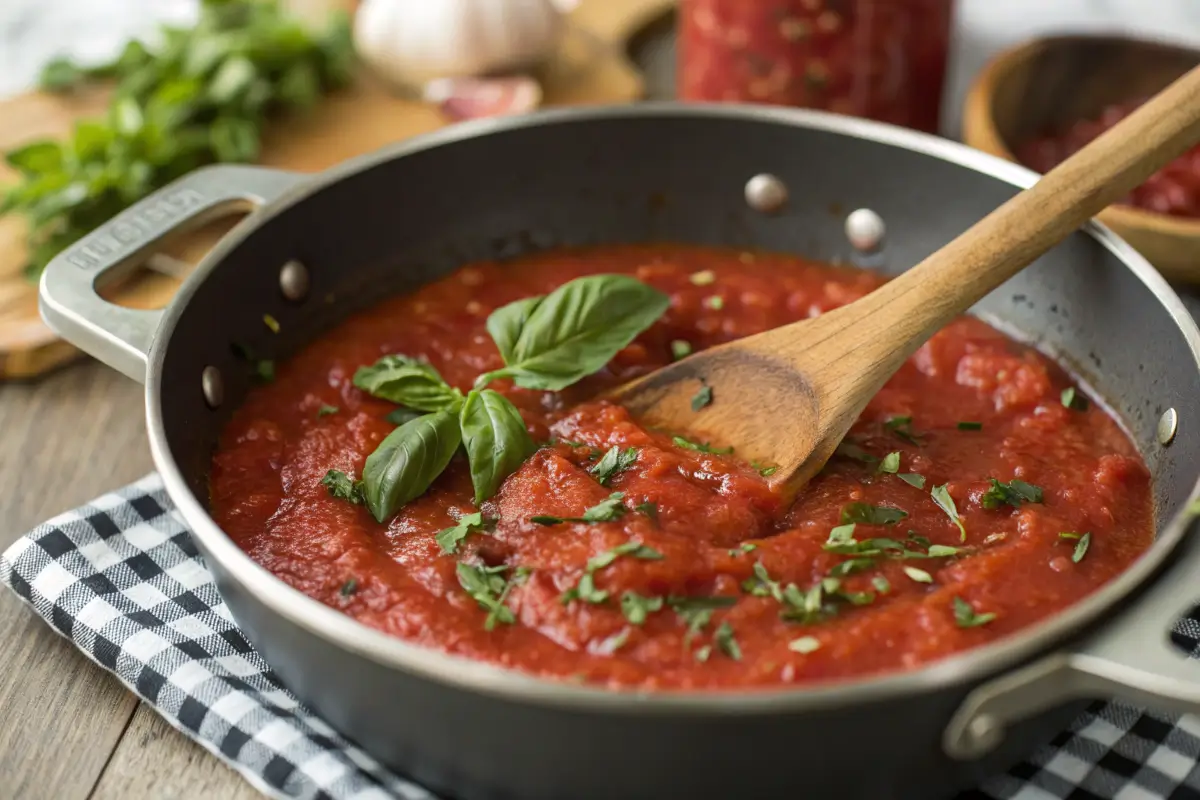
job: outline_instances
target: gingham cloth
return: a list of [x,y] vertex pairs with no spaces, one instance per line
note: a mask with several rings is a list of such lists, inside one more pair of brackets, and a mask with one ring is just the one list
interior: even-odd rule
[[[258,789],[272,797],[370,800],[436,798],[426,790],[386,770],[300,704],[280,683],[236,627],[189,535],[156,474],[45,523],[17,541],[0,558],[0,579],[49,624],[158,711],[168,722],[245,776]],[[959,800],[1045,800],[1049,798],[1135,800],[1200,798],[1200,716],[1169,717],[1115,704],[1097,703],[1052,742],[980,788],[962,794]],[[1174,639],[1200,656],[1200,619],[1184,619],[1176,628]]]

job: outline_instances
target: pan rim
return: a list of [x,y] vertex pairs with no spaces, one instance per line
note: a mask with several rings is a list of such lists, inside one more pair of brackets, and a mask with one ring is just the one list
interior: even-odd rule
[[[152,456],[167,491],[205,553],[259,603],[301,629],[340,649],[421,679],[509,701],[600,713],[627,714],[771,715],[806,711],[927,693],[996,675],[1023,661],[1052,652],[1059,642],[1088,624],[1150,579],[1176,548],[1188,528],[1188,518],[1181,512],[1159,527],[1155,543],[1119,576],[1063,611],[990,644],[969,649],[915,669],[819,684],[715,691],[646,691],[584,686],[535,676],[418,645],[373,629],[287,585],[249,557],[225,534],[195,497],[169,451],[160,400],[163,366],[173,331],[199,285],[252,232],[302,200],[347,177],[404,156],[496,133],[540,126],[635,118],[690,118],[772,123],[845,135],[938,158],[1023,189],[1040,177],[1026,168],[945,139],[891,125],[817,111],[766,106],[649,102],[640,104],[553,109],[522,116],[461,123],[351,159],[307,179],[252,216],[216,245],[187,279],[164,314],[149,354],[146,387],[146,419]],[[1093,220],[1082,229],[1115,256],[1148,288],[1181,331],[1200,372],[1200,331],[1176,294],[1144,258],[1102,224]],[[1200,477],[1184,503],[1200,498]]]

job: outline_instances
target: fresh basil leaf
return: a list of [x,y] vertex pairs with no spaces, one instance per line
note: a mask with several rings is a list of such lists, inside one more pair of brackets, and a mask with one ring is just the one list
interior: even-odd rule
[[519,412],[504,396],[490,389],[473,390],[468,393],[459,415],[463,441],[469,461],[476,505],[491,498],[506,478],[518,469],[536,448]]
[[225,60],[217,70],[209,84],[208,93],[213,103],[217,105],[230,105],[247,92],[257,76],[258,71],[254,63],[244,56],[236,55]]
[[35,175],[55,171],[63,168],[63,148],[59,143],[49,140],[39,140],[5,153],[5,161],[13,168],[28,175]]
[[621,605],[623,614],[632,625],[643,625],[649,614],[662,610],[665,600],[661,597],[645,597],[632,590],[628,590],[621,595]]
[[971,605],[960,597],[956,596],[953,599],[953,607],[956,624],[961,628],[977,627],[988,623],[995,619],[997,615],[991,612],[978,614]]
[[607,486],[610,480],[621,472],[630,468],[637,461],[638,451],[636,447],[629,447],[623,451],[614,444],[604,455],[589,471],[601,485]]
[[[605,366],[617,353],[659,318],[670,304],[668,296],[628,276],[620,275],[592,275],[568,282],[531,307],[523,306],[516,312],[506,312],[501,322],[488,326],[490,334],[497,328],[503,332],[496,346],[511,350],[505,368],[481,377],[485,381],[508,376],[522,388],[558,391]],[[509,344],[513,330],[527,313],[516,341]]]
[[876,506],[860,502],[847,504],[841,511],[841,521],[843,525],[855,523],[878,525],[893,524],[907,517],[908,513],[900,509],[884,506]]
[[434,367],[427,363],[399,354],[394,354],[383,357],[370,366],[360,367],[354,374],[353,385],[371,395],[413,409],[424,411],[445,411],[457,413],[463,401],[461,392],[447,384]]
[[995,509],[1005,503],[1017,509],[1024,503],[1043,503],[1043,492],[1041,488],[1019,480],[1014,480],[1006,484],[990,477],[991,487],[981,496],[980,503],[986,509]]
[[492,312],[486,322],[486,327],[506,364],[515,363],[517,343],[530,316],[543,300],[543,295],[514,301]]
[[898,473],[897,477],[901,480],[918,489],[924,489],[926,482],[926,478],[920,474],[914,473]]
[[453,554],[457,551],[458,545],[472,533],[481,530],[485,524],[481,512],[474,513],[463,515],[454,526],[444,529],[435,535],[435,539],[445,554]]
[[348,501],[355,504],[362,504],[364,500],[362,483],[352,478],[345,473],[338,470],[329,470],[320,482],[328,491],[331,496]]
[[210,126],[210,145],[217,161],[229,163],[244,163],[256,160],[260,150],[260,133],[257,125],[252,121],[235,117],[219,117]]
[[658,508],[656,504],[646,501],[636,506],[634,510],[639,513],[644,515],[657,525],[658,521]]
[[946,484],[932,488],[931,497],[936,505],[944,511],[951,520],[959,528],[961,536],[961,541],[966,541],[966,531],[965,526],[959,515],[954,501],[947,489]]
[[896,451],[888,454],[882,459],[877,467],[877,471],[881,473],[897,474],[900,464],[900,453]]
[[377,521],[384,522],[410,501],[422,495],[447,466],[462,441],[458,420],[455,415],[442,411],[419,417],[397,428],[383,440],[365,462],[363,473],[364,494],[367,506]]
[[622,502],[624,496],[623,492],[614,492],[605,500],[587,509],[580,520],[587,523],[607,522],[615,520],[624,514],[626,510]]

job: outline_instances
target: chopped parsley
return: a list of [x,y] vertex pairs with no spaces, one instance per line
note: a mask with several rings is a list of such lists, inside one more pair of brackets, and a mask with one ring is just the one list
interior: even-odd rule
[[872,586],[881,594],[885,594],[889,592],[891,588],[890,582],[883,575],[878,575],[872,578]]
[[264,325],[273,333],[278,334],[280,331],[280,325],[276,318],[269,314],[264,314],[263,319]]
[[344,598],[348,597],[356,593],[358,586],[357,578],[351,577],[344,582],[339,591],[340,595]]
[[1024,503],[1043,503],[1043,492],[1041,488],[1016,479],[1006,484],[990,477],[991,486],[981,497],[981,504],[986,509],[995,509],[1004,504],[1018,508]]
[[1087,532],[1082,535],[1072,532],[1060,532],[1059,537],[1066,540],[1076,540],[1076,542],[1072,556],[1072,561],[1077,564],[1082,561],[1087,552],[1090,545],[1091,537],[1091,533]]
[[983,429],[983,422],[967,421],[959,421],[957,424],[957,429],[964,431],[978,431]]
[[335,414],[339,412],[339,407],[327,404],[322,404],[316,413],[318,418]]
[[711,404],[713,399],[713,390],[708,384],[702,384],[700,388],[691,399],[691,408],[693,412],[698,412],[703,408]]
[[879,463],[876,470],[880,473],[897,474],[900,464],[900,454],[897,450],[887,454]]
[[961,536],[961,541],[966,542],[966,531],[965,526],[958,513],[954,500],[950,495],[945,484],[933,488],[931,492],[931,496],[935,504],[944,511],[954,524],[959,528]]
[[856,557],[839,563],[829,570],[829,575],[836,577],[843,577],[872,568],[875,564],[874,558],[868,557]]
[[918,489],[923,490],[926,484],[926,478],[922,475],[915,473],[898,473],[897,477],[906,483]]
[[459,543],[466,539],[469,534],[482,530],[485,525],[481,512],[460,516],[456,525],[447,528],[436,534],[435,539],[445,554],[454,554],[457,550]]
[[671,353],[674,360],[679,360],[684,358],[691,354],[693,350],[692,345],[685,340],[673,340],[670,344]]
[[912,429],[912,416],[892,416],[884,422],[884,428],[895,435],[902,440],[915,445],[922,445],[923,434],[919,434]]
[[484,623],[485,630],[492,631],[497,623],[508,624],[515,624],[515,616],[512,610],[505,604],[508,596],[513,588],[523,582],[529,573],[528,568],[520,567],[513,570],[511,578],[506,579],[503,574],[510,569],[506,564],[492,567],[471,565],[464,562],[459,562],[456,569],[459,582],[465,591],[488,613]]
[[747,553],[751,552],[757,549],[758,545],[753,543],[745,542],[740,545],[740,550]]
[[903,570],[907,576],[915,582],[928,584],[933,582],[932,576],[927,572],[918,568],[909,566],[905,566]]
[[596,477],[598,482],[603,486],[607,486],[610,480],[619,473],[630,468],[637,461],[638,451],[636,447],[630,447],[622,451],[618,446],[614,445],[607,451],[599,461],[589,469],[590,473]]
[[700,443],[691,441],[681,436],[677,435],[673,437],[673,443],[680,448],[708,454],[725,455],[733,453],[733,447],[723,448],[714,448],[708,443]]
[[1060,396],[1061,404],[1066,408],[1081,411],[1086,410],[1088,406],[1087,398],[1073,387],[1068,387],[1062,391]]
[[621,597],[621,608],[626,619],[633,625],[642,625],[646,620],[649,614],[661,610],[664,605],[664,599],[660,597],[644,597],[631,590],[623,593]]
[[753,576],[745,580],[742,585],[743,590],[754,596],[766,597],[770,596],[780,602],[784,602],[783,591],[778,582],[771,578],[765,566],[760,562],[756,562],[752,568]]
[[718,627],[714,635],[714,641],[718,649],[727,656],[734,660],[741,660],[742,656],[742,651],[735,637],[733,628],[728,621],[723,621]]
[[996,614],[989,612],[980,614],[975,612],[974,608],[966,601],[956,595],[953,599],[953,606],[955,621],[959,628],[968,628],[981,626],[990,622],[996,618]]
[[885,506],[875,506],[865,503],[857,502],[848,504],[842,508],[840,520],[843,525],[857,523],[879,525],[893,524],[907,517],[907,511]]
[[319,483],[327,488],[330,495],[336,498],[346,500],[357,505],[363,504],[364,500],[362,482],[354,479],[342,471],[336,470],[329,470]]
[[581,517],[559,517],[547,515],[536,515],[530,518],[533,523],[549,526],[566,522],[585,523],[596,523],[612,521],[620,517],[625,513],[626,509],[622,503],[624,492],[614,492],[609,497],[597,504],[585,510]]
[[713,284],[716,279],[715,273],[711,270],[702,270],[689,275],[689,280],[693,285],[700,286],[705,286]]
[[950,557],[958,555],[962,553],[963,549],[950,546],[933,544],[928,546],[927,553],[930,558]]
[[704,299],[703,303],[706,308],[713,310],[720,310],[724,308],[724,298],[718,295],[714,295]]
[[810,636],[803,636],[789,642],[788,649],[799,654],[809,654],[819,649],[821,645],[820,641],[816,637]]
[[584,572],[575,586],[562,595],[561,601],[565,605],[576,599],[589,603],[596,604],[606,602],[610,592],[596,589],[594,582],[594,573],[610,565],[622,556],[628,555],[641,560],[662,560],[663,554],[647,545],[632,540],[594,556],[587,561]]
[[757,471],[761,477],[769,477],[778,471],[779,467],[775,465],[766,466],[756,461],[751,461],[751,467]]
[[657,524],[658,522],[658,509],[657,505],[649,501],[646,501],[637,505],[634,510],[639,513],[642,514]]

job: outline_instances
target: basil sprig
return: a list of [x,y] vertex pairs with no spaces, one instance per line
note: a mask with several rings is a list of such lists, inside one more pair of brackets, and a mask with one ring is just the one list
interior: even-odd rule
[[506,477],[516,470],[535,449],[519,411],[502,395],[490,389],[469,391],[459,415],[462,438],[469,460],[476,505],[492,497]]
[[528,389],[558,391],[599,370],[639,334],[656,321],[669,306],[669,297],[631,277],[622,275],[593,275],[570,281],[544,297],[524,299],[500,308],[490,316],[487,325],[505,363],[504,368],[481,376],[475,385],[478,389],[497,378],[511,378],[516,385]]
[[402,355],[395,354],[382,357],[373,365],[359,368],[353,378],[353,385],[369,394],[416,410],[429,412],[440,411],[456,412],[463,402],[462,393],[445,382],[437,371],[430,364]]
[[366,460],[363,471],[363,494],[367,507],[378,522],[384,522],[407,503],[423,494],[436,478],[445,468],[463,440],[456,416],[445,411],[439,411],[416,418],[397,428],[385,438]]

